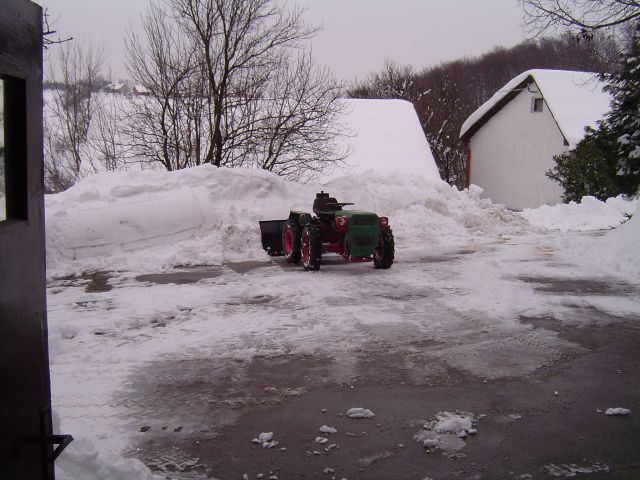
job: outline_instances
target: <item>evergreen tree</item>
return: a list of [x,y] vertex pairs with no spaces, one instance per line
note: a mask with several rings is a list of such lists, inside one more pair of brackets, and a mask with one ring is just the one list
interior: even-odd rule
[[640,21],[636,26],[630,51],[623,56],[623,65],[619,72],[611,75],[607,80],[606,90],[612,95],[612,109],[606,118],[606,122],[611,130],[617,134],[617,172],[618,180],[622,192],[631,195],[638,193],[640,185]]
[[621,58],[622,64],[619,72],[604,77],[606,84],[604,89],[612,95],[611,110],[595,130],[588,127],[584,138],[573,151],[555,156],[556,166],[545,174],[560,184],[564,190],[563,201],[578,201],[585,195],[594,196],[602,200],[621,194],[632,196],[640,193],[640,25],[638,22],[629,50]]
[[553,156],[557,166],[546,172],[546,176],[556,181],[565,189],[562,197],[564,202],[574,201],[579,202],[583,196],[593,196],[601,200],[616,196],[622,193],[617,178],[617,148],[616,137],[606,125],[602,124],[597,130],[588,127],[584,138],[577,146],[575,150]]

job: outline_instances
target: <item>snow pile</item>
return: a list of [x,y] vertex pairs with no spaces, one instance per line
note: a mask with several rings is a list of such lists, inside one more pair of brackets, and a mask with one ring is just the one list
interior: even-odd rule
[[636,279],[640,278],[640,203],[635,212],[630,220],[608,233],[603,237],[594,240],[589,248],[591,258],[603,266],[618,274],[622,274]]
[[527,225],[522,218],[486,200],[480,200],[477,189],[461,192],[442,181],[401,174],[384,175],[372,172],[335,179],[322,186],[295,184],[263,170],[227,169],[204,165],[176,172],[136,171],[104,173],[89,177],[63,193],[46,196],[47,267],[50,276],[68,275],[88,270],[136,270],[142,272],[180,265],[199,265],[248,260],[268,260],[260,241],[259,220],[287,219],[290,208],[310,211],[316,191],[327,190],[340,201],[354,202],[356,209],[373,211],[390,217],[398,248],[440,244],[451,245],[487,240],[505,233],[515,233]]
[[616,408],[609,408],[605,411],[605,415],[612,416],[626,416],[630,414],[631,412],[630,410],[625,408],[618,407]]
[[414,440],[423,445],[428,452],[432,452],[439,449],[445,452],[454,452],[463,448],[466,444],[462,439],[471,434],[477,433],[475,426],[476,421],[475,414],[468,412],[450,412],[444,411],[438,413],[434,419],[426,423],[423,428],[414,435]]
[[595,266],[604,271],[613,275],[625,277],[635,281],[640,280],[640,203],[636,202],[636,209],[631,219],[602,236],[595,238],[576,238],[561,246],[570,257]]
[[[162,480],[162,477],[152,474],[148,468],[141,462],[132,458],[126,458],[113,453],[105,453],[97,449],[91,440],[85,439],[75,439],[62,453],[55,463],[55,475],[58,480],[124,480],[128,479],[143,480]],[[59,417],[55,411],[53,417],[54,431],[58,432],[62,431]]]
[[640,203],[638,200],[629,201],[620,196],[608,199],[604,202],[590,196],[585,196],[580,203],[573,202],[551,206],[545,205],[535,209],[526,209],[521,213],[531,224],[548,229],[557,229],[563,231],[583,231],[609,229],[617,226],[626,221]]
[[372,418],[376,415],[369,409],[362,408],[358,407],[350,408],[346,413],[347,417],[360,419],[363,418]]
[[640,279],[640,199],[626,200],[619,196],[603,202],[592,197],[583,197],[581,203],[572,202],[553,206],[542,206],[536,209],[525,209],[520,215],[533,225],[538,227],[566,232],[591,232],[599,230],[612,229],[604,235],[596,237],[572,236],[570,240],[563,239],[557,248],[572,258],[579,258],[581,263],[588,263],[614,275],[624,276],[635,280]]
[[349,135],[345,140],[350,155],[346,160],[347,168],[337,170],[332,177],[347,174],[360,174],[370,170],[385,174],[400,172],[407,174],[424,176],[431,179],[440,179],[439,173],[415,110],[411,103],[403,100],[377,99],[346,99],[344,123]]
[[127,479],[144,480],[161,480],[162,477],[152,474],[143,463],[135,459],[127,458],[114,454],[104,454],[98,451],[90,440],[81,439],[73,442],[56,461],[56,479],[61,480],[123,480]]
[[491,115],[492,109],[506,96],[521,86],[530,78],[535,82],[558,126],[564,136],[569,143],[569,149],[574,149],[584,136],[584,130],[586,126],[595,127],[597,122],[610,110],[611,96],[602,90],[604,84],[598,79],[597,74],[585,72],[534,69],[522,73],[510,81],[497,92],[468,118],[461,127],[460,136],[464,135],[478,122],[487,115]]

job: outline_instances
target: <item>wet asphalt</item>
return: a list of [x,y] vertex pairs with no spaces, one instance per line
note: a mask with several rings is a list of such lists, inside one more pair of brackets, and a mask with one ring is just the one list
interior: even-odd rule
[[[550,479],[555,478],[640,479],[640,323],[637,318],[616,318],[591,307],[575,307],[575,317],[585,321],[574,323],[549,317],[540,318],[522,317],[519,321],[550,331],[582,347],[527,375],[495,380],[483,379],[441,364],[427,380],[418,382],[410,370],[420,368],[395,351],[363,346],[354,374],[345,381],[338,359],[316,356],[255,357],[250,362],[167,360],[151,365],[135,379],[132,397],[144,398],[156,418],[166,418],[166,424],[140,425],[139,442],[128,452],[167,478],[232,479],[469,479]],[[440,411],[473,412],[478,433],[465,438],[465,447],[457,451],[427,451],[412,436]],[[540,293],[629,296],[637,293],[632,285],[599,279],[563,279],[524,277],[519,280],[532,283]],[[190,282],[222,273],[217,267],[171,273],[139,281]],[[344,413],[351,407],[369,407],[376,415],[371,419],[349,419]],[[279,445],[267,449],[250,441],[262,432],[273,432]],[[322,424],[337,428],[326,445],[315,442]],[[604,412],[609,407],[624,407],[632,410],[629,416],[607,416]],[[234,266],[244,273],[265,265],[249,263]],[[430,348],[429,338],[412,340],[426,350]],[[193,427],[193,418],[201,419],[200,426]]]

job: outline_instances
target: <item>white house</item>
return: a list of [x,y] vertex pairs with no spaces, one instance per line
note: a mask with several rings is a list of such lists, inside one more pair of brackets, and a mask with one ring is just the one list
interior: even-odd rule
[[537,207],[544,204],[555,204],[561,201],[562,190],[558,183],[546,177],[545,172],[556,165],[552,156],[575,148],[583,137],[585,126],[594,126],[610,108],[610,96],[602,90],[603,84],[594,73],[552,70],[530,70],[519,75],[504,86],[466,120],[461,129],[460,138],[466,147],[469,158],[468,174],[469,182],[484,189],[483,196],[514,210]]

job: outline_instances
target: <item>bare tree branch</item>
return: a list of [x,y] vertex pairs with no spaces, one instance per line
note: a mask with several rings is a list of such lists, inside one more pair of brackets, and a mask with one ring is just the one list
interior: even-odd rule
[[553,33],[561,29],[566,29],[573,33],[589,38],[595,31],[614,28],[633,22],[640,18],[640,1],[634,0],[518,0],[524,9],[524,27],[528,33],[537,36],[549,32]]
[[50,46],[56,44],[67,42],[73,39],[73,37],[62,38],[55,36],[58,32],[52,29],[52,26],[50,22],[50,16],[46,7],[43,12],[43,48],[46,49]]

